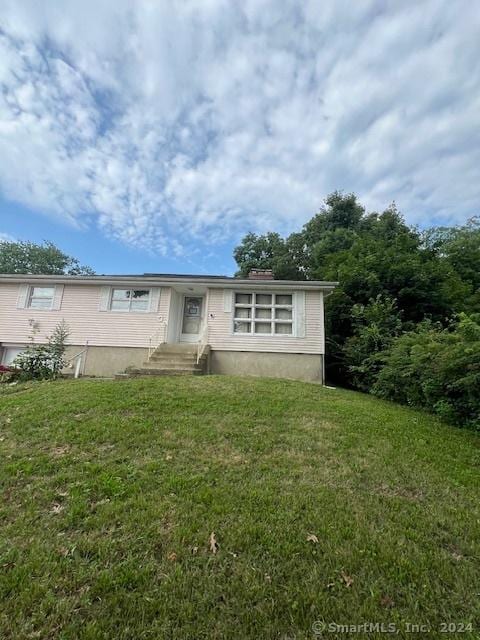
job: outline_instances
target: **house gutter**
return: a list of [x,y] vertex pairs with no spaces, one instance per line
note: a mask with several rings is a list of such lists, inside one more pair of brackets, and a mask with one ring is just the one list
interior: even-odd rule
[[337,282],[315,281],[269,280],[258,280],[235,278],[169,277],[156,278],[149,276],[117,276],[113,275],[83,276],[21,274],[0,274],[0,283],[52,283],[61,284],[127,286],[135,285],[146,286],[171,286],[183,284],[205,286],[211,288],[224,288],[255,289],[262,290],[271,288],[280,289],[317,290],[332,291],[338,284]]

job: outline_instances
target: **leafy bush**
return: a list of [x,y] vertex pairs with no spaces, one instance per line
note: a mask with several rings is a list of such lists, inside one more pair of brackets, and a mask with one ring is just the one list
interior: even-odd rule
[[402,325],[401,318],[394,300],[387,296],[378,295],[375,299],[371,299],[367,305],[357,304],[353,306],[352,311],[354,335],[346,340],[343,352],[348,370],[351,376],[353,385],[362,390],[369,391],[383,365],[385,356],[384,352],[392,343],[395,337],[399,335]]
[[480,315],[469,316],[460,313],[459,319],[446,329],[428,322],[421,323],[414,331],[407,332],[395,340],[392,346],[384,356],[384,364],[371,391],[376,395],[402,403],[427,409],[449,422],[463,426],[469,426],[480,429]]
[[33,344],[33,338],[30,345],[21,353],[16,357],[13,363],[14,367],[20,370],[20,379],[55,379],[65,365],[64,355],[66,346],[65,344],[69,334],[67,326],[63,320],[55,328],[46,345]]

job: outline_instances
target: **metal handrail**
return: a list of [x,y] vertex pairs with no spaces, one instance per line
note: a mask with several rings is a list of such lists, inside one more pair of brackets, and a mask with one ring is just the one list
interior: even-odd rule
[[80,356],[87,353],[89,344],[87,339],[84,349],[76,354],[65,360],[65,365],[67,365],[75,360],[75,367],[74,378],[77,379],[80,375],[80,369],[83,362],[84,366],[85,359]]
[[208,344],[208,321],[207,319],[200,335],[200,338],[197,344],[197,359],[196,361],[199,365],[200,360],[204,353],[205,349]]
[[[160,329],[150,336],[149,335],[148,358],[150,359],[151,356],[160,343]],[[160,323],[163,329],[163,338],[162,342],[165,342],[166,340],[167,323],[165,321],[161,321]]]

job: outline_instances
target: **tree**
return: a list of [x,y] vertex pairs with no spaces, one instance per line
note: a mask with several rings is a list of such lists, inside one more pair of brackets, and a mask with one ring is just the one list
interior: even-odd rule
[[236,275],[242,277],[247,277],[252,268],[268,269],[272,269],[277,279],[304,279],[301,269],[296,262],[295,253],[300,248],[293,246],[288,246],[285,240],[277,233],[268,233],[262,236],[259,236],[253,233],[249,233],[244,237],[242,242],[234,251],[234,257],[240,268]]
[[[234,252],[241,274],[245,276],[252,267],[271,268],[278,279],[339,280],[339,286],[329,298],[326,308],[327,342],[327,372],[333,380],[366,388],[373,380],[372,371],[381,366],[377,361],[369,363],[362,370],[361,353],[368,349],[368,341],[375,338],[374,331],[367,328],[372,319],[367,315],[362,329],[355,314],[362,308],[369,309],[373,301],[391,301],[390,311],[395,332],[409,331],[426,318],[446,325],[457,312],[480,312],[479,274],[480,248],[480,229],[474,224],[430,233],[428,237],[406,223],[394,204],[381,213],[367,213],[354,194],[334,193],[326,198],[324,206],[301,230],[284,239],[274,232],[264,235],[248,234]],[[384,318],[381,325],[388,331],[388,320]]]
[[78,260],[64,253],[51,242],[46,241],[42,245],[31,242],[18,242],[0,241],[0,273],[11,274],[34,274],[57,275],[65,274],[70,275],[93,275],[94,271],[90,267],[81,265]]
[[460,305],[462,310],[473,313],[480,311],[480,218],[476,216],[468,220],[466,225],[454,227],[441,227],[429,229],[423,234],[423,240],[426,248],[435,253],[438,258],[449,265],[458,275],[462,282],[462,300]]

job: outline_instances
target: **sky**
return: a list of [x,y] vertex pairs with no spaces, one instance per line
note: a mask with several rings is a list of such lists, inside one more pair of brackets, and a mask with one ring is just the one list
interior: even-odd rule
[[232,249],[247,231],[287,233],[298,229],[319,210],[326,196],[333,191],[355,192],[367,210],[381,211],[394,201],[409,223],[424,226],[461,223],[480,212],[480,5],[472,0],[347,0],[166,0],[0,0],[0,239],[50,240],[100,273],[175,272],[233,274]]

